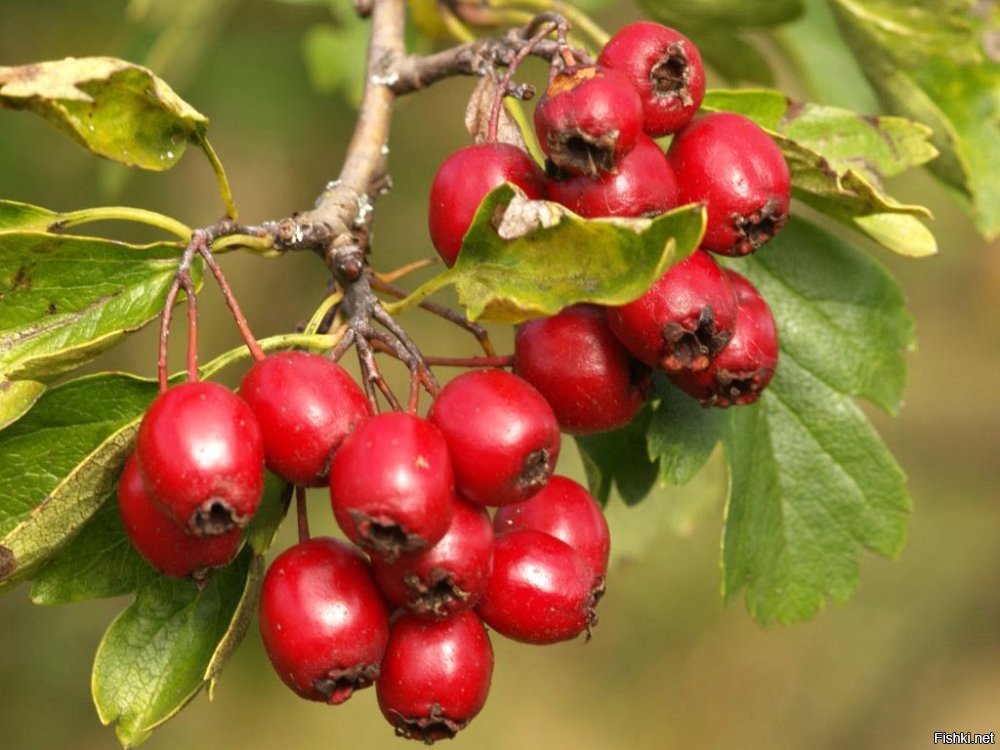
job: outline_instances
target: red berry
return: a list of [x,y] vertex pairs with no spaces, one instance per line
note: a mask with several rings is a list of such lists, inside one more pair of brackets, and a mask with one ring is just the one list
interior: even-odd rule
[[161,509],[192,533],[198,535],[226,534],[235,527],[244,528],[260,504],[264,481],[264,448],[260,427],[251,409],[240,397],[217,383],[201,381],[181,384],[162,393],[152,402],[139,427],[136,452],[145,487]]
[[648,136],[640,134],[634,148],[619,161],[615,171],[602,173],[595,178],[583,175],[572,175],[560,180],[548,180],[546,187],[548,199],[560,203],[576,213],[588,218],[609,216],[626,217],[653,216],[664,212],[678,205],[678,189],[673,170],[662,149]]
[[652,22],[638,22],[623,27],[610,38],[598,57],[598,64],[624,73],[639,92],[643,109],[643,130],[651,136],[656,137],[677,132],[689,122],[701,105],[705,92],[705,73],[700,53],[690,39],[674,29]]
[[188,577],[199,581],[205,579],[209,569],[226,565],[235,556],[241,541],[241,531],[235,528],[225,534],[206,537],[198,537],[187,533],[157,507],[144,488],[137,461],[134,453],[129,456],[121,476],[118,491],[119,508],[126,533],[141,556],[155,568],[166,575],[181,578]]
[[650,381],[648,368],[633,358],[611,331],[605,321],[603,308],[581,304],[565,309],[555,316],[528,321],[518,326],[515,335],[515,372],[537,388],[551,406],[563,431],[572,434],[586,434],[607,431],[628,423],[643,406]]
[[448,267],[454,265],[462,245],[462,241],[484,197],[494,189],[505,182],[511,182],[523,190],[529,199],[542,199],[544,188],[542,170],[526,152],[514,145],[503,143],[485,143],[465,147],[450,155],[439,167],[431,186],[428,219],[431,239],[440,256]]
[[676,173],[682,204],[700,202],[707,205],[707,224],[702,246],[706,249],[726,255],[739,256],[751,253],[777,233],[787,220],[791,190],[789,170],[780,149],[770,136],[749,119],[736,113],[720,113],[701,115],[675,135],[667,153]]
[[528,643],[547,644],[571,639],[590,629],[598,621],[593,608],[603,592],[603,579],[598,578],[575,550],[561,540],[535,529],[519,528],[497,536],[494,547],[494,568],[485,593],[475,610],[487,625],[508,638]]
[[647,364],[672,372],[684,369],[703,371],[730,339],[736,319],[736,297],[726,276],[712,256],[701,250],[697,250],[687,258],[672,267],[640,298],[624,305],[607,309],[606,318],[611,330],[632,354]]
[[265,460],[269,469],[288,481],[298,485],[319,486],[327,482],[332,455],[346,435],[360,423],[371,416],[371,409],[363,391],[342,367],[325,357],[301,351],[288,351],[272,355],[254,364],[243,379],[239,394],[250,406],[259,421],[264,440]]
[[393,622],[389,642],[376,687],[379,708],[396,730],[397,735],[430,743],[442,739],[451,739],[481,711],[488,695],[494,662],[492,646],[485,629],[473,612],[465,611],[451,618],[439,621],[426,621],[404,614]]
[[774,319],[767,303],[747,279],[728,269],[727,274],[736,293],[738,301],[737,319],[734,333],[728,344],[717,356],[707,370],[697,373],[677,373],[671,377],[680,388],[701,401],[702,405],[724,407],[754,403],[772,378],[778,357],[778,340]]
[[343,541],[331,538],[314,538],[290,547],[273,561],[263,581],[259,606],[259,623],[265,649],[277,675],[297,694],[310,700],[339,704],[347,700],[354,691],[369,686],[379,674],[379,668],[389,637],[388,612],[371,576],[367,561],[357,549]]
[[395,562],[389,563],[376,559],[372,561],[376,580],[384,595],[395,605],[409,610],[419,617],[441,619],[473,607],[482,595],[492,569],[493,525],[485,508],[456,498],[453,505],[452,521],[447,533],[432,547],[423,551],[400,556]]
[[454,469],[456,490],[464,498],[483,505],[500,505],[525,500],[541,488],[553,473],[560,449],[559,425],[551,407],[540,393],[525,380],[502,370],[480,370],[467,372],[450,381],[441,391],[431,406],[428,417],[441,431],[448,445]]
[[527,501],[506,506],[498,510],[494,518],[495,531],[500,534],[516,529],[525,528],[540,531],[563,541],[575,550],[592,571],[594,578],[606,575],[610,548],[610,534],[608,525],[600,506],[591,494],[581,485],[567,477],[554,476],[546,486]]
[[411,552],[428,548],[444,536],[451,522],[454,489],[451,463],[447,444],[438,429],[431,423],[415,415],[397,412],[388,412],[374,416],[347,436],[334,456],[330,477],[331,502],[338,525],[351,540],[392,562],[401,552]]
[[619,160],[633,148],[641,132],[642,104],[637,91],[626,76],[616,71],[586,64],[555,74],[537,105],[534,114],[535,130],[542,149],[555,165],[571,173],[596,177],[602,172],[614,171]]

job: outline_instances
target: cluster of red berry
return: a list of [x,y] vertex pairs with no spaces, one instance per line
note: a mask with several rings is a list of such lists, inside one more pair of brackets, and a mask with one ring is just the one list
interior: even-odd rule
[[560,428],[550,405],[525,379],[501,370],[470,371],[452,380],[437,395],[426,418],[403,412],[373,413],[361,389],[339,365],[322,356],[293,351],[265,357],[248,371],[237,394],[215,383],[190,382],[168,389],[156,399],[141,422],[136,447],[120,483],[119,501],[127,532],[140,553],[164,574],[198,579],[234,558],[262,494],[265,467],[297,486],[329,486],[334,517],[348,539],[304,538],[274,559],[262,585],[258,617],[264,646],[279,677],[302,698],[338,704],[374,682],[380,707],[399,734],[428,741],[452,736],[483,708],[492,675],[493,652],[484,624],[515,641],[543,644],[575,638],[596,623],[594,607],[603,590],[610,546],[608,527],[596,500],[580,484],[553,474],[560,449]]
[[[704,68],[696,46],[678,31],[647,21],[625,26],[607,42],[594,65],[576,65],[555,73],[534,111],[535,131],[547,157],[545,172],[523,149],[507,143],[486,143],[461,148],[442,163],[430,189],[429,225],[432,241],[445,263],[453,266],[482,197],[505,181],[518,186],[529,198],[552,200],[587,218],[655,216],[683,204],[702,203],[708,218],[700,249],[668,271],[642,298],[617,308],[573,307],[551,318],[521,325],[516,339],[516,369],[550,400],[565,431],[579,434],[604,431],[627,423],[644,403],[649,366],[666,372],[676,385],[706,405],[723,406],[752,403],[772,377],[778,354],[777,334],[770,309],[753,285],[736,271],[722,269],[708,252],[740,257],[754,251],[782,229],[790,203],[790,173],[779,148],[759,126],[739,114],[719,112],[695,116],[705,92]],[[653,138],[672,137],[665,152]]]

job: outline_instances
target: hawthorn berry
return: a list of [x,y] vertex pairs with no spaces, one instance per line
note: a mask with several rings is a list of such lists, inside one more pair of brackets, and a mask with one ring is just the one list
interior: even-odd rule
[[367,560],[356,547],[340,540],[320,537],[298,543],[284,551],[273,561],[264,578],[259,601],[259,624],[265,650],[278,676],[296,693],[306,699],[334,704],[343,703],[357,690],[370,686],[377,676],[389,637],[389,620],[386,605],[372,578]]
[[625,305],[607,308],[606,319],[611,330],[630,352],[643,362],[670,372],[681,370],[703,371],[730,339],[736,322],[736,296],[726,275],[711,255],[699,248],[684,260],[671,267],[643,296]]
[[498,535],[514,529],[527,528],[543,532],[564,542],[576,551],[592,571],[595,579],[606,575],[610,549],[610,533],[606,519],[597,501],[582,485],[566,477],[557,475],[552,477],[546,486],[527,501],[505,506],[497,510],[493,523]]
[[395,728],[397,735],[430,743],[442,739],[451,739],[481,711],[488,695],[494,663],[493,650],[486,629],[471,610],[440,621],[425,621],[408,614],[399,615],[392,623],[389,641],[376,685],[378,704],[383,714]]
[[239,391],[258,419],[264,439],[265,461],[268,468],[289,482],[305,486],[320,486],[327,482],[332,455],[347,434],[373,413],[363,392],[346,370],[326,357],[302,351],[286,351],[269,356],[253,365],[243,379]]
[[778,360],[778,342],[775,322],[769,306],[757,290],[745,277],[728,269],[726,273],[736,293],[738,304],[736,326],[731,340],[705,371],[696,373],[676,373],[671,376],[675,384],[706,406],[726,407],[753,403],[771,380]]
[[462,497],[481,505],[501,505],[524,500],[543,487],[553,473],[560,449],[559,424],[551,407],[542,395],[524,379],[502,370],[489,369],[463,373],[445,385],[433,402],[427,418],[440,429],[448,446],[453,464],[456,490]]
[[571,639],[590,629],[598,621],[594,608],[604,589],[604,582],[569,544],[544,532],[529,528],[517,528],[498,535],[495,540],[493,571],[485,592],[476,609],[483,622],[504,636],[518,641],[537,644],[548,644]]
[[618,162],[615,170],[592,177],[585,175],[569,175],[562,179],[551,179],[546,182],[547,199],[560,203],[576,213],[589,218],[610,216],[633,217],[658,215],[678,205],[678,189],[672,166],[661,148],[648,136],[640,134],[633,149]]
[[200,537],[189,534],[161,511],[146,492],[134,452],[127,460],[120,478],[118,490],[118,503],[126,534],[140,555],[151,565],[165,575],[180,578],[188,577],[198,581],[204,580],[210,569],[223,566],[232,560],[239,548],[242,537],[240,530],[235,528],[221,535]]
[[534,386],[550,404],[562,431],[573,434],[587,434],[607,431],[627,424],[643,406],[650,383],[649,368],[633,358],[608,327],[603,309],[594,305],[580,304],[565,309],[555,316],[527,321],[517,326],[514,343],[515,372]]
[[230,533],[231,529],[245,527],[258,507],[264,487],[264,449],[262,433],[254,413],[244,400],[220,384],[202,381],[179,384],[161,393],[154,400],[141,421],[136,442],[136,454],[145,487],[159,507],[190,533],[204,536]]
[[667,152],[679,184],[679,199],[682,204],[700,202],[706,205],[707,223],[702,245],[705,249],[725,255],[740,256],[751,253],[775,235],[783,226],[788,216],[791,188],[789,170],[779,147],[769,135],[747,117],[733,113],[717,112],[700,116],[675,135]]
[[431,184],[428,217],[430,236],[439,255],[448,267],[453,266],[461,248],[463,239],[484,197],[494,189],[505,182],[510,182],[522,189],[529,199],[542,199],[544,190],[544,174],[536,162],[522,148],[506,143],[484,143],[464,147],[450,155],[439,167]]
[[394,560],[399,554],[428,548],[444,536],[451,522],[454,488],[453,474],[448,446],[437,428],[425,419],[407,413],[389,412],[376,415],[359,426],[344,439],[334,457],[330,474],[331,503],[338,525],[351,540],[389,561]]
[[642,127],[642,103],[635,88],[625,75],[615,70],[591,65],[581,65],[556,73],[534,109],[534,125],[541,148],[554,164],[570,173],[597,177],[600,173],[614,171],[619,160],[635,146]]
[[376,558],[372,562],[375,579],[386,598],[397,607],[405,608],[419,617],[440,619],[473,607],[482,595],[492,569],[493,525],[485,508],[456,498],[453,505],[453,515],[448,531],[434,546],[422,551],[401,555],[392,563]]
[[705,71],[698,48],[688,38],[676,30],[653,22],[641,21],[621,27],[608,41],[598,57],[597,64],[624,73],[639,92],[643,111],[643,129],[649,136],[658,137],[677,132],[690,121],[701,105],[705,92]]

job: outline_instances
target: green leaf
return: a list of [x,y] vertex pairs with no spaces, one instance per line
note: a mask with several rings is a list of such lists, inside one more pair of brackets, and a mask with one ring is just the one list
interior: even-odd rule
[[698,206],[685,206],[652,219],[584,219],[555,203],[527,200],[520,191],[505,183],[485,197],[466,236],[455,266],[444,275],[455,284],[459,300],[467,309],[470,318],[515,323],[533,317],[551,315],[573,303],[623,304],[643,294],[668,268],[696,249],[704,229],[704,210]]
[[749,278],[769,303],[777,323],[782,357],[791,357],[837,391],[865,398],[893,415],[901,404],[905,382],[905,352],[914,348],[914,328],[902,290],[890,274],[870,256],[812,224],[793,217],[783,231],[753,255],[736,261],[726,260],[724,264]]
[[1000,235],[1000,185],[995,177],[1000,165],[1000,59],[986,43],[998,33],[996,18],[988,4],[977,5],[973,0],[884,0],[861,2],[857,0],[828,0],[847,41],[861,61],[867,78],[887,109],[924,121],[934,129],[933,143],[943,155],[929,167],[937,176],[967,194],[979,232],[989,238]]
[[134,747],[147,739],[155,728],[173,716],[196,695],[205,684],[214,680],[225,659],[245,632],[247,607],[256,595],[260,568],[248,549],[229,566],[215,573],[202,590],[194,583],[157,576],[140,589],[134,602],[113,621],[98,647],[92,674],[92,690],[99,717],[103,723],[117,722],[116,734],[124,747]]
[[844,602],[857,585],[859,555],[866,549],[885,555],[896,555],[904,542],[906,515],[910,506],[903,475],[853,399],[859,395],[890,411],[899,406],[905,374],[903,352],[913,344],[913,329],[901,290],[888,273],[863,252],[797,219],[755,255],[731,265],[753,281],[773,309],[782,350],[774,379],[755,406],[729,409],[724,441],[730,473],[730,491],[723,548],[724,592],[728,601],[745,587],[749,609],[760,622],[793,622],[813,616],[827,598]]
[[287,513],[294,487],[270,472],[266,472],[263,498],[246,531],[246,540],[256,555],[263,555],[270,549],[280,525]]
[[49,390],[23,418],[0,433],[0,590],[26,577],[68,542],[112,493],[138,421],[158,391],[155,382],[118,374],[101,374],[72,381]]
[[650,15],[668,25],[681,29],[693,27],[709,27],[720,25],[727,27],[762,28],[790,22],[800,16],[804,11],[802,0],[686,0],[682,4],[671,0],[641,0],[641,4]]
[[749,117],[771,134],[781,147],[791,173],[794,197],[862,232],[889,249],[912,257],[937,252],[932,235],[914,220],[883,218],[894,215],[930,217],[929,211],[922,206],[901,204],[884,193],[881,186],[883,178],[894,176],[934,158],[936,151],[927,140],[931,131],[921,124],[897,117],[870,117],[833,107],[792,102],[779,92],[767,90],[714,90],[706,95],[704,106],[708,109],[737,112]]
[[814,617],[827,598],[844,603],[857,588],[859,558],[864,549],[886,556],[897,556],[905,541],[907,515],[911,506],[902,472],[850,396],[837,391],[783,352],[775,377],[756,405],[731,409],[730,428],[725,437],[730,483],[723,547],[724,597],[729,602],[745,587],[748,609],[760,623],[791,623]]
[[[174,278],[182,248],[172,243],[137,246],[95,238],[56,235],[29,231],[0,232],[0,377],[12,380],[49,378],[84,364],[157,316],[163,307],[166,295]],[[200,262],[192,267],[196,284],[200,284]]]
[[20,202],[5,200],[0,200],[0,231],[23,230],[46,231],[58,218],[58,214],[47,209]]
[[139,554],[126,535],[117,503],[112,494],[83,527],[76,536],[53,556],[33,575],[30,596],[32,602],[39,605],[55,605],[123,595],[134,591],[160,575]]
[[146,68],[119,59],[104,57],[87,57],[44,62],[14,67],[0,67],[0,107],[34,111],[96,155],[124,164],[158,172],[174,166],[181,157],[188,143],[203,143],[208,120],[185,102],[166,84]]
[[628,505],[634,505],[644,500],[655,484],[658,473],[657,465],[650,459],[646,445],[646,434],[649,429],[652,416],[651,408],[646,407],[627,425],[617,430],[593,435],[574,436],[584,467],[590,492],[602,505],[606,505],[611,495],[612,488],[616,487],[621,498]]
[[733,30],[721,25],[692,29],[691,33],[704,60],[730,83],[738,83],[743,82],[767,86],[774,85],[774,74],[768,61],[756,47]]
[[46,385],[36,381],[26,380],[12,381],[0,378],[0,431],[17,420],[31,409],[46,389]]
[[721,410],[704,408],[697,401],[673,386],[667,378],[659,376],[656,380],[656,393],[658,400],[647,433],[647,453],[659,466],[659,478],[661,483],[680,485],[686,484],[693,479],[709,459],[720,440],[725,426],[725,419]]

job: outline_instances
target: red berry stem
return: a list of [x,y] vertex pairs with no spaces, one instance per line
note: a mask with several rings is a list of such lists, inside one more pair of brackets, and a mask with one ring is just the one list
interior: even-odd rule
[[169,334],[175,303],[180,290],[184,289],[189,309],[188,374],[188,380],[198,381],[197,362],[197,317],[194,286],[190,276],[190,265],[194,256],[198,251],[198,239],[201,230],[197,230],[192,236],[181,257],[175,277],[167,293],[161,315],[157,367],[160,392],[166,391],[168,386],[168,350]]
[[188,273],[184,273],[181,278],[181,285],[185,292],[188,311],[187,371],[187,378],[190,383],[199,381],[198,356],[198,322],[197,299],[193,283]]
[[[246,319],[221,269],[218,265],[209,247],[209,237],[207,231],[203,236],[198,252],[202,257],[217,282],[238,329],[245,343],[253,358],[257,361],[263,360],[266,355],[251,332]],[[196,232],[196,236],[200,233]]]
[[306,487],[296,484],[295,489],[298,539],[300,543],[308,541],[311,537],[310,534],[307,506]]
[[425,360],[429,365],[434,366],[456,367],[463,368],[508,368],[513,367],[514,361],[514,355],[499,355],[497,356],[475,357],[435,357],[425,356]]

